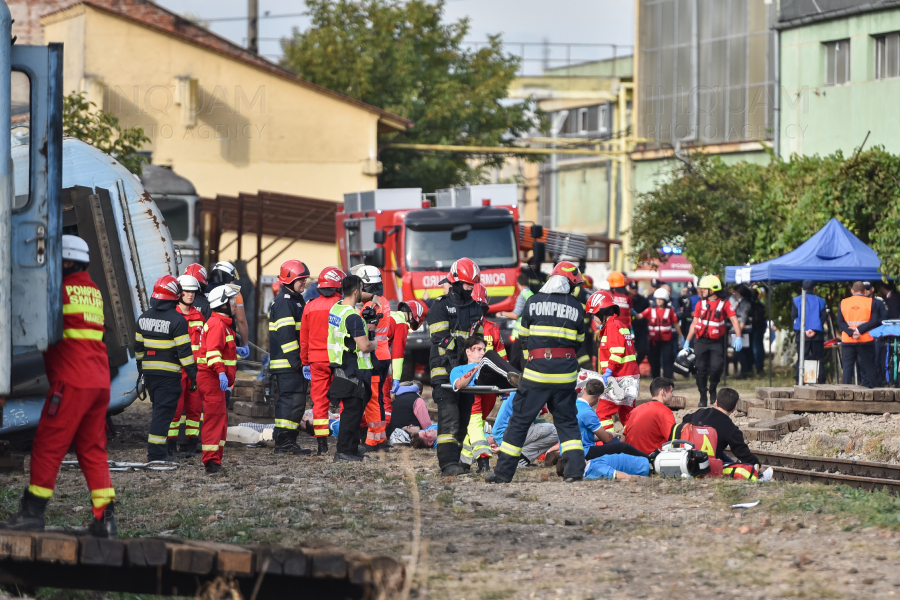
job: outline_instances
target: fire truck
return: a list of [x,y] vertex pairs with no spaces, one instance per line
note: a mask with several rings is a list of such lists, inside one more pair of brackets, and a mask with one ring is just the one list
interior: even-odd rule
[[[481,270],[481,281],[487,291],[491,314],[514,309],[517,294],[516,285],[524,250],[533,250],[541,257],[549,234],[566,236],[567,257],[583,258],[586,253],[586,237],[545,231],[539,224],[528,227],[519,221],[517,184],[494,184],[438,190],[431,199],[418,188],[383,189],[345,194],[343,205],[335,217],[340,268],[347,270],[359,264],[375,265],[382,270],[385,296],[394,308],[401,301],[413,299],[425,300],[437,298],[445,293],[440,283],[455,260],[464,257],[474,260]],[[426,364],[430,343],[425,329],[411,333],[408,344],[408,371],[402,378],[409,379],[415,364]],[[513,321],[501,318],[495,319],[506,342],[509,338]]]

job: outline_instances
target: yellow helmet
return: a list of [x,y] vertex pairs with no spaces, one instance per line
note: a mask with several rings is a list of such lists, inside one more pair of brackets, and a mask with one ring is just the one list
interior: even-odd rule
[[704,275],[700,280],[697,286],[698,289],[708,289],[713,292],[717,292],[722,290],[722,286],[719,278],[713,275]]

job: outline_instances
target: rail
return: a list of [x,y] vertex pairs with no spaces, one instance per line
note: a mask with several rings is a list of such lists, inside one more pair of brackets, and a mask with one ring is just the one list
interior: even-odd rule
[[753,450],[762,463],[773,468],[775,480],[793,482],[820,483],[831,485],[842,485],[871,491],[887,489],[892,494],[900,495],[900,465],[847,459],[822,457]]

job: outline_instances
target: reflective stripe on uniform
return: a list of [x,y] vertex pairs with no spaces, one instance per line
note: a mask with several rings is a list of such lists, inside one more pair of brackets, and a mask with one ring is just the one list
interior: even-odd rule
[[190,337],[187,335],[182,335],[175,338],[174,339],[175,346],[176,345],[190,344]]
[[270,322],[269,327],[270,332],[279,330],[284,327],[295,327],[296,323],[294,317],[285,317],[274,322]]
[[445,377],[449,375],[446,369],[442,367],[436,367],[431,369],[431,378],[433,379],[439,377]]
[[105,506],[115,499],[115,493],[114,488],[104,488],[102,489],[91,490],[91,498],[93,506],[97,508]]
[[178,373],[181,371],[181,366],[171,363],[152,361],[143,361],[142,366],[143,370],[160,370]]
[[207,452],[217,452],[219,449],[219,445],[215,444],[211,445],[203,444],[201,446],[202,451]]
[[164,436],[159,436],[151,434],[148,437],[148,443],[159,445],[165,445],[167,442],[167,438]]
[[515,457],[521,456],[522,452],[521,447],[517,447],[505,441],[501,443],[500,452]]
[[575,382],[577,377],[578,372],[576,371],[568,373],[542,373],[526,368],[523,373],[523,378],[532,381],[540,383],[550,383],[554,384],[569,383]]
[[290,362],[286,359],[275,359],[270,361],[270,369],[279,369],[283,368],[290,369],[291,367]]
[[299,424],[295,422],[285,419],[279,419],[275,418],[275,427],[293,430],[298,428]]
[[281,345],[282,351],[286,354],[290,352],[295,350],[299,350],[299,342],[295,340]]
[[98,341],[102,341],[104,333],[103,331],[91,329],[64,329],[63,333],[63,337],[67,339],[82,339]]
[[579,333],[575,330],[562,327],[547,326],[541,325],[532,325],[529,329],[530,335],[541,337],[546,337],[562,339],[573,341],[583,341],[584,335]]
[[236,360],[223,360],[223,364],[226,366],[236,366],[237,362]]
[[628,362],[632,362],[636,361],[636,355],[631,355],[622,357],[612,354],[608,357],[610,361],[620,364],[623,364]]
[[195,361],[193,355],[189,355],[191,356],[180,358],[179,360],[182,366],[187,366],[195,363]]
[[562,454],[569,451],[577,450],[583,453],[585,449],[581,440],[569,440],[560,444],[560,453]]
[[176,344],[173,340],[165,340],[147,339],[143,341],[145,348],[156,349],[167,349],[174,348]]
[[191,327],[201,327],[205,324],[204,323],[203,321],[188,321],[188,326]]
[[607,419],[600,422],[601,423],[601,427],[607,431],[612,432],[614,429],[614,420],[612,419]]
[[449,321],[440,321],[442,322],[437,322],[429,325],[429,331],[433,333],[437,332],[441,332],[449,329]]
[[34,485],[29,485],[28,491],[33,495],[44,499],[48,499],[52,497],[53,493],[53,488],[46,488]]
[[83,313],[96,315],[103,317],[104,315],[103,308],[97,306],[77,304],[65,304],[63,307],[63,315],[72,314],[81,314]]
[[437,444],[439,445],[445,443],[452,443],[457,445],[459,444],[455,436],[451,434],[440,434],[437,438]]

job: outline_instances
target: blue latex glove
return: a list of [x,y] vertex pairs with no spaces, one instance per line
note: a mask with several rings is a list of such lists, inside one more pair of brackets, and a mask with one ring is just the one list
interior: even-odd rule
[[219,380],[220,390],[222,391],[226,391],[228,387],[228,382],[227,375],[224,373],[220,373],[218,376]]
[[608,380],[612,375],[613,372],[611,368],[607,368],[601,377],[602,380],[605,386],[607,384]]
[[639,314],[636,310],[632,308],[631,311],[631,316],[634,317],[638,317],[639,315]]
[[740,352],[741,351],[743,347],[742,339],[740,336],[736,336],[733,345],[733,347],[736,352]]
[[685,350],[689,350],[690,348],[690,343],[686,338],[683,345],[683,349]]
[[397,379],[393,380],[391,392],[392,394],[396,394],[398,390],[400,387],[400,383]]
[[239,358],[244,359],[248,357],[250,352],[249,345],[240,346],[236,347],[236,352]]
[[302,367],[302,372],[305,379],[310,380],[311,380],[311,367],[307,365]]

